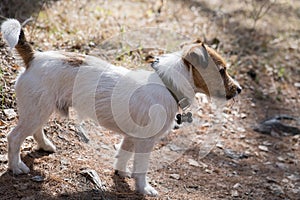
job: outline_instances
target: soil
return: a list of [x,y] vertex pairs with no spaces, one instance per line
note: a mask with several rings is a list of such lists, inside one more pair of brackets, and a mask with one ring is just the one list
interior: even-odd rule
[[[0,5],[1,17],[15,17],[22,22],[32,16],[32,21],[25,26],[25,33],[36,50],[60,50],[102,56],[111,62],[132,68],[140,68],[131,63],[142,63],[143,68],[150,68],[143,60],[144,55],[167,52],[156,47],[152,37],[161,45],[165,42],[177,47],[182,42],[199,38],[218,50],[228,62],[229,73],[244,87],[242,93],[221,110],[223,124],[216,124],[213,120],[215,113],[202,95],[197,96],[194,113],[195,119],[194,124],[185,124],[162,138],[153,153],[149,177],[150,183],[159,191],[159,197],[150,197],[137,194],[134,190],[134,181],[129,178],[123,179],[114,174],[113,164],[115,150],[121,139],[120,135],[95,125],[93,121],[87,121],[80,125],[74,110],[68,120],[54,114],[44,128],[46,134],[57,147],[57,152],[52,154],[35,150],[36,144],[32,137],[27,138],[22,147],[21,154],[22,158],[31,170],[30,174],[15,176],[7,169],[7,135],[18,121],[17,103],[15,98],[14,83],[22,64],[11,53],[0,36],[0,104],[0,195],[1,199],[165,199],[300,199],[300,135],[274,129],[269,135],[253,131],[265,119],[284,114],[294,117],[293,121],[283,122],[299,128],[300,124],[300,70],[299,66],[300,22],[300,1],[295,1],[216,0],[212,1],[192,0],[147,1],[139,0],[111,1],[97,0],[71,1],[23,1],[22,7],[19,0],[4,1]],[[117,54],[105,45],[113,42],[117,45],[123,33],[135,32],[141,35],[136,35],[128,41],[140,39],[153,48],[150,53],[140,48],[127,50]],[[145,27],[153,27],[166,30],[164,34],[172,32],[178,33],[176,37],[159,34],[155,35],[155,31],[145,31]],[[99,177],[101,184],[97,186],[83,170],[95,170]],[[82,136],[83,129],[89,140]],[[113,46],[115,50],[121,46]]]

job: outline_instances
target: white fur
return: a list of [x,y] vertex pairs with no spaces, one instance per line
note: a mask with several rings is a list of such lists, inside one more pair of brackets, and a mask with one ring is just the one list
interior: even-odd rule
[[7,19],[1,26],[1,31],[3,35],[3,37],[7,42],[11,49],[15,47],[18,42],[18,40],[20,33],[21,29],[21,25],[18,20],[12,19]]
[[[194,98],[195,94],[195,87],[194,87],[192,74],[187,70],[182,58],[183,51],[178,51],[178,52],[162,55],[164,56],[159,57],[158,70],[157,72],[164,77],[171,81],[177,90],[182,91],[185,97],[189,98],[191,100]],[[173,78],[176,77],[176,79]]]

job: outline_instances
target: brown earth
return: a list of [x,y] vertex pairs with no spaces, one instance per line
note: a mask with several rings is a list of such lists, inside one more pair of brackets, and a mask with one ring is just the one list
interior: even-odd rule
[[[7,170],[7,143],[6,136],[17,123],[17,106],[13,87],[19,68],[15,59],[5,46],[1,37],[0,48],[0,100],[1,104],[0,121],[0,199],[192,199],[300,199],[300,135],[285,134],[284,131],[273,130],[271,135],[263,134],[253,131],[257,124],[268,118],[284,114],[295,117],[296,121],[293,125],[299,127],[300,64],[299,59],[300,27],[300,2],[295,0],[260,1],[250,0],[239,1],[235,0],[196,1],[191,0],[147,1],[140,0],[112,1],[93,0],[76,1],[33,1],[3,0],[0,4],[1,17],[15,17],[22,21],[33,15],[33,20],[24,28],[35,49],[44,50],[65,50],[102,56],[105,52],[109,61],[131,67],[130,63],[141,62],[144,52],[134,51],[121,58],[105,49],[105,41],[116,41],[111,36],[138,30],[144,34],[145,27],[156,27],[180,33],[182,38],[173,41],[172,45],[176,45],[186,37],[192,39],[200,38],[218,50],[226,58],[231,73],[243,87],[243,91],[234,104],[230,101],[227,108],[221,111],[226,123],[212,130],[208,128],[213,122],[210,118],[212,113],[208,104],[202,102],[197,112],[198,122],[189,127],[184,126],[165,137],[156,147],[151,166],[159,166],[158,162],[167,158],[167,153],[178,152],[176,138],[185,141],[190,141],[188,148],[168,164],[163,165],[157,169],[151,169],[149,176],[150,182],[160,192],[160,197],[144,197],[135,193],[133,180],[128,178],[124,180],[114,175],[112,164],[116,145],[120,140],[120,136],[95,125],[89,121],[83,124],[90,140],[87,144],[80,135],[81,130],[74,114],[70,119],[63,119],[54,114],[45,127],[45,132],[58,148],[57,153],[51,154],[34,150],[35,144],[33,138],[28,138],[22,148],[22,158],[32,171],[27,175],[15,176]],[[220,135],[212,144],[213,148],[206,157],[200,156],[204,148],[201,141],[205,135]],[[95,169],[103,185],[100,189],[87,177],[80,172],[85,169]],[[159,45],[171,40],[167,36],[158,34]],[[261,17],[257,14],[262,7],[262,14],[269,4],[271,8]],[[151,38],[137,37],[151,44]],[[160,150],[167,146],[165,153],[160,154]],[[144,62],[142,67],[149,67]]]

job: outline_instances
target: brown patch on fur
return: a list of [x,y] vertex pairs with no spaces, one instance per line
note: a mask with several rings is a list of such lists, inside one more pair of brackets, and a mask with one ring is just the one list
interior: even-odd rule
[[[206,49],[209,55],[212,59],[217,67],[223,80],[224,88],[225,88],[226,98],[229,99],[235,96],[237,92],[238,85],[236,85],[234,81],[227,72],[226,69],[226,63],[224,59],[213,49],[207,46],[205,46]],[[207,95],[210,96],[208,87],[207,86],[203,78],[197,69],[191,64],[186,60],[185,60],[183,56],[183,60],[188,69],[190,67],[192,68],[193,78],[195,86]],[[190,52],[199,47],[203,45],[202,44],[201,42],[200,44],[192,47],[189,51]]]
[[222,68],[220,67],[226,68],[226,61],[213,49],[207,46],[205,46],[207,50],[207,51],[214,62],[219,69]]
[[34,51],[30,44],[27,41],[24,34],[23,30],[21,30],[19,38],[18,43],[15,48],[16,48],[17,51],[22,58],[24,62],[26,69],[28,69],[30,65],[29,65],[32,60],[33,60],[34,56]]
[[64,63],[74,67],[78,67],[85,63],[85,56],[80,54],[73,53],[63,52],[62,54],[66,57],[63,59]]
[[223,80],[226,96],[227,99],[230,99],[236,95],[238,86],[236,85],[234,81],[228,73],[226,67],[226,61],[213,49],[209,47],[207,47],[207,50],[210,56],[215,63],[219,70],[221,76]]
[[148,63],[152,63],[156,61],[156,58],[154,56],[150,55],[149,55],[145,57],[145,62]]
[[231,99],[232,98],[236,95],[238,87],[234,82],[233,80],[227,72],[226,69],[224,72],[220,71],[223,80],[225,89],[226,97],[227,99]]
[[209,90],[206,84],[198,70],[194,67],[192,67],[192,70],[194,83],[196,87],[201,89],[205,94],[209,96]]
[[196,87],[201,89],[205,94],[209,96],[209,91],[207,86],[204,80],[198,70],[192,65],[187,61],[184,58],[183,61],[188,69],[190,66],[192,69],[192,71],[194,83]]

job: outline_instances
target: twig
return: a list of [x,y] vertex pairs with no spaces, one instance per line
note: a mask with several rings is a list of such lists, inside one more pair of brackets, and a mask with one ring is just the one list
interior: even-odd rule
[[30,18],[26,19],[21,25],[22,27],[26,26],[29,22],[33,21],[33,17],[31,15]]
[[[31,21],[34,21],[33,26],[31,30],[30,37],[30,41],[32,41],[32,36],[35,35],[34,32],[36,29],[36,24],[38,17],[37,17],[33,20]],[[42,9],[43,9],[46,2],[46,0],[44,0],[38,12],[39,13],[40,13]],[[25,23],[27,21],[26,19]]]
[[2,15],[0,15],[0,18],[5,19],[6,19],[8,18]]

